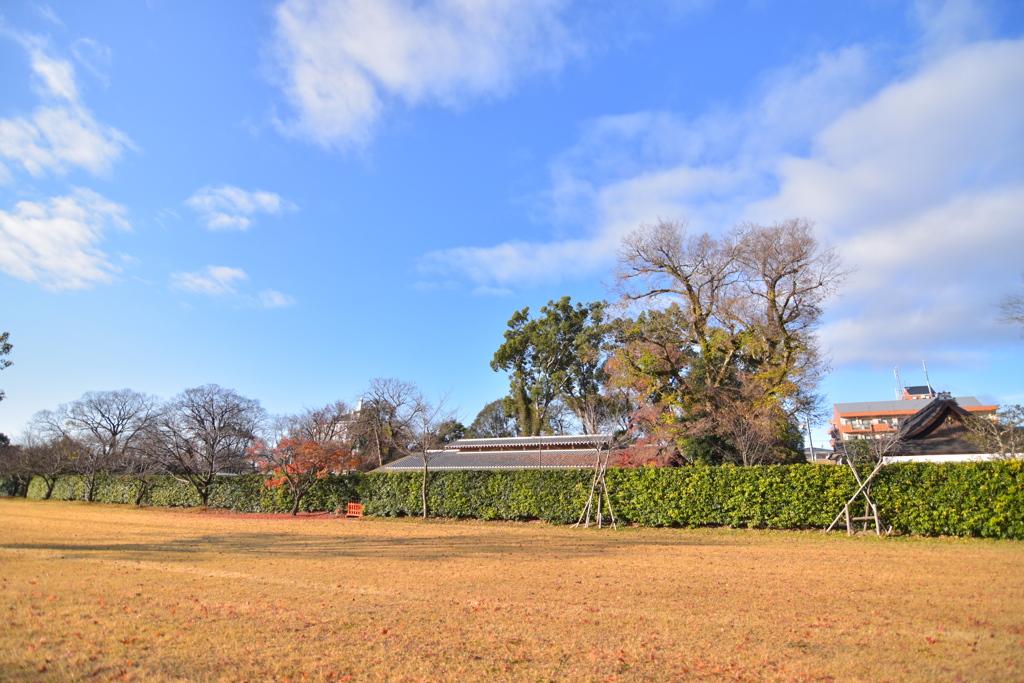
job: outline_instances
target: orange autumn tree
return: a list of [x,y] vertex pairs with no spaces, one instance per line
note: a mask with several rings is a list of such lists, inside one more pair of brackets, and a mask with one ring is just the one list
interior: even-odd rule
[[268,488],[277,488],[285,484],[292,494],[293,500],[291,515],[297,515],[301,500],[317,481],[331,474],[353,469],[357,466],[357,457],[342,443],[333,441],[322,444],[302,436],[294,438],[282,438],[276,447],[270,448],[258,441],[250,451],[262,471],[270,475],[265,483]]

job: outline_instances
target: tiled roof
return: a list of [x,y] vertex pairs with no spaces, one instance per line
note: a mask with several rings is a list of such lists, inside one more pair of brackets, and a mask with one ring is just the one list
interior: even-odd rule
[[927,405],[902,423],[899,428],[898,437],[900,441],[907,441],[916,439],[927,432],[936,425],[946,420],[951,415],[956,415],[962,420],[969,417],[969,413],[960,406],[957,399],[953,399],[949,394],[940,394],[934,400],[929,401]]
[[[896,400],[848,403],[835,403],[835,409],[839,414],[908,411],[919,411],[936,399],[906,399],[904,400]],[[979,407],[983,405],[976,397],[958,397],[954,400],[962,407]]]
[[499,438],[468,438],[455,441],[448,447],[463,450],[477,450],[483,448],[504,448],[512,450],[524,450],[531,447],[550,446],[568,446],[581,445],[586,446],[607,445],[611,443],[613,438],[612,434],[586,434],[584,435],[559,435]]
[[[452,450],[428,452],[428,470],[482,470],[594,468],[598,452],[597,448],[568,450],[522,451],[457,452]],[[378,468],[374,472],[422,471],[423,466],[422,457],[418,454],[405,457]]]

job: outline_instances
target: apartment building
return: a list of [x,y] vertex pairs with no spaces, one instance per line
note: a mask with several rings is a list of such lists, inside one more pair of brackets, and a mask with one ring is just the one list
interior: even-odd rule
[[[936,396],[929,386],[904,387],[902,399],[896,400],[888,400],[834,404],[834,417],[829,422],[833,449],[842,441],[877,438],[896,431],[903,422],[935,400]],[[998,410],[998,405],[984,405],[974,396],[955,397],[956,404],[969,413],[985,415],[992,415]]]

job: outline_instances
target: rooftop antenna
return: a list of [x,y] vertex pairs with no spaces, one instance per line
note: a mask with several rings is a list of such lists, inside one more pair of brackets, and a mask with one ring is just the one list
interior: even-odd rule
[[895,379],[896,379],[897,386],[895,390],[896,395],[896,399],[899,400],[903,398],[903,394],[902,390],[903,386],[901,381],[899,371],[898,362],[894,370]]
[[930,383],[926,362],[922,359],[922,363],[924,370],[925,376],[929,394],[930,394],[933,398],[935,394]]

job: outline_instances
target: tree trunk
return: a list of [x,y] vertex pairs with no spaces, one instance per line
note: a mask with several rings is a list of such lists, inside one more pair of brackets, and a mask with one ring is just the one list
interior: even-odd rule
[[427,454],[423,451],[423,474],[421,490],[422,508],[422,517],[425,521],[428,517],[427,494],[428,462]]
[[97,475],[93,474],[88,476],[87,496],[86,499],[87,502],[93,502],[94,492],[96,480],[96,476]]
[[[44,476],[44,481],[47,486],[45,495],[43,500],[49,500],[55,487],[57,477],[55,476],[51,478]],[[26,493],[27,496],[27,490]]]
[[142,500],[148,488],[148,482],[144,479],[139,481],[135,503],[136,507],[141,507]]
[[297,492],[293,491],[293,502],[290,514],[293,516],[297,516],[297,512],[299,511],[299,507],[301,498],[301,494]]

